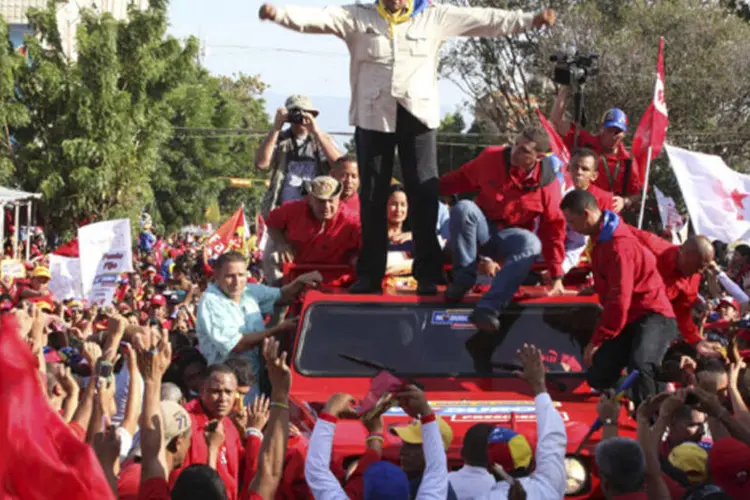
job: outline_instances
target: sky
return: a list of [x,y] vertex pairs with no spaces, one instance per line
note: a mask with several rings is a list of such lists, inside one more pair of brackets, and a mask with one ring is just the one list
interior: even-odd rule
[[[179,38],[195,35],[202,40],[206,48],[203,63],[210,72],[216,75],[231,75],[239,72],[258,76],[271,87],[264,94],[271,117],[289,95],[299,93],[308,95],[321,111],[319,122],[322,128],[330,132],[348,132],[354,130],[348,125],[349,85],[348,52],[343,41],[330,35],[297,34],[270,22],[261,22],[256,16],[262,0],[170,0],[170,34]],[[455,111],[465,100],[465,96],[450,82],[440,81],[442,114]],[[297,4],[322,7],[326,5],[352,3],[344,0],[297,0]]]

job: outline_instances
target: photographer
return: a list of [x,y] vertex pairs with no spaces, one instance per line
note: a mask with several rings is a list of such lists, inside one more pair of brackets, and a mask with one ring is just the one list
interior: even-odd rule
[[[286,100],[285,107],[277,110],[273,127],[256,152],[255,166],[263,170],[271,168],[271,179],[269,188],[262,202],[262,216],[267,217],[270,211],[287,201],[293,201],[303,197],[303,183],[311,180],[320,175],[327,175],[334,161],[343,155],[329,136],[321,131],[316,121],[319,111],[314,108],[309,98],[301,95],[293,95]],[[290,128],[281,130],[285,123],[290,123]]]
[[[627,130],[628,118],[622,110],[615,108],[609,110],[603,116],[599,133],[594,135],[582,128],[581,124],[574,122],[568,122],[565,118],[566,105],[571,87],[567,85],[561,85],[554,104],[551,121],[569,149],[571,150],[584,147],[593,150],[597,155],[598,176],[594,183],[599,188],[612,192],[617,196],[614,212],[638,208],[643,186],[636,160],[629,153],[623,143]],[[576,145],[576,135],[578,135],[578,140]]]

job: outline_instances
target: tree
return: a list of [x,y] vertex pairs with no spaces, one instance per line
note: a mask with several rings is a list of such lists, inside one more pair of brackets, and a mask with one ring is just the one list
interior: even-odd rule
[[[223,209],[235,209],[244,199],[252,204],[258,194],[226,190],[227,182],[217,178],[224,176],[247,176],[257,138],[245,133],[193,134],[191,128],[264,129],[269,125],[259,96],[265,86],[255,77],[242,76],[232,79],[211,77],[198,63],[199,42],[193,37],[182,43],[167,35],[167,0],[150,0],[149,8],[143,11],[131,6],[127,21],[118,21],[108,14],[100,15],[88,9],[81,10],[77,38],[77,60],[69,60],[62,51],[54,1],[50,1],[46,9],[30,10],[27,14],[37,33],[27,38],[28,64],[8,50],[0,51],[0,120],[7,122],[4,144],[0,134],[0,178],[31,191],[41,191],[44,196],[37,212],[41,223],[61,232],[73,230],[84,221],[128,217],[134,221],[146,206],[156,221],[173,230],[184,224],[202,222],[206,208],[221,203]],[[15,149],[8,148],[8,137],[14,137]]]
[[18,100],[15,85],[15,73],[24,61],[23,57],[14,50],[9,40],[8,27],[0,15],[0,41],[7,42],[0,45],[0,183],[5,185],[12,180],[15,170],[13,160],[15,147],[10,130],[28,123],[29,117],[27,110]]

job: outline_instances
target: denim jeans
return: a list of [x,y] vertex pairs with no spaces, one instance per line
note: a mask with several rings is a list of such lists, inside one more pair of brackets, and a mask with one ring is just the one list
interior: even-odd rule
[[541,242],[535,234],[527,230],[513,227],[497,229],[474,202],[462,199],[451,210],[450,224],[451,244],[453,259],[453,281],[460,286],[470,287],[475,284],[477,277],[477,258],[480,254],[502,263],[502,267],[493,280],[490,290],[479,301],[478,307],[498,313],[508,304],[517,290],[529,273],[532,266],[541,253]]
[[593,362],[587,373],[587,379],[590,387],[600,390],[614,388],[620,378],[623,368],[627,368],[629,372],[636,368],[640,371],[640,376],[631,389],[631,398],[636,405],[652,395],[663,391],[667,387],[656,378],[663,359],[670,345],[679,336],[676,321],[659,314],[650,313],[626,325],[618,336],[604,342],[594,355]]

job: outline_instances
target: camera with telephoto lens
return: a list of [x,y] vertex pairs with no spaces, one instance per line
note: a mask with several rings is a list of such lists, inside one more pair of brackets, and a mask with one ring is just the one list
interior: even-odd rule
[[303,124],[304,118],[302,110],[298,109],[293,109],[288,112],[287,117],[287,122],[300,125]]
[[593,53],[582,54],[578,52],[572,55],[561,52],[550,57],[550,61],[556,63],[554,70],[553,81],[559,85],[584,84],[588,77],[598,74],[598,62],[599,54]]

